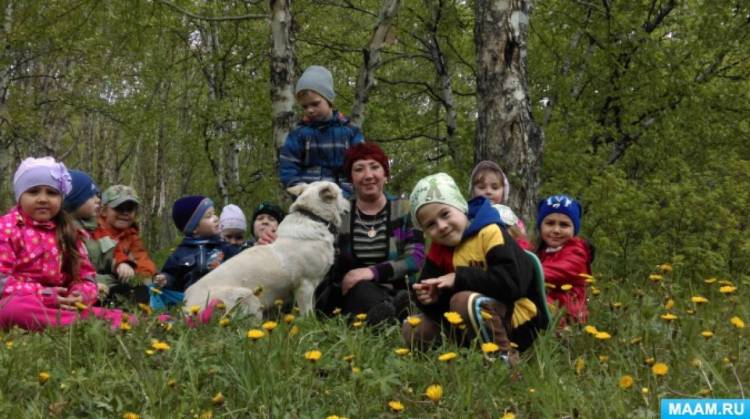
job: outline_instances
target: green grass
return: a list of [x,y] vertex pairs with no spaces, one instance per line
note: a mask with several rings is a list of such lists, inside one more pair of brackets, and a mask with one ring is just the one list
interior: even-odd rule
[[[602,292],[590,298],[590,324],[612,336],[609,340],[597,340],[580,326],[544,334],[524,357],[520,379],[512,381],[507,367],[501,362],[487,362],[477,348],[461,349],[447,345],[428,352],[397,356],[393,350],[402,345],[398,326],[382,330],[354,329],[341,318],[326,320],[299,317],[291,324],[282,323],[266,337],[254,342],[246,337],[249,328],[258,327],[249,319],[233,318],[226,328],[215,323],[191,330],[180,320],[168,331],[153,317],[140,313],[140,322],[129,331],[112,331],[100,322],[84,322],[67,329],[33,333],[16,330],[2,332],[0,351],[0,417],[120,417],[130,411],[143,418],[227,417],[299,417],[322,418],[331,415],[353,418],[388,417],[502,417],[505,411],[520,417],[657,417],[659,399],[703,397],[730,398],[748,397],[750,378],[748,343],[749,321],[747,284],[736,284],[738,289],[728,296],[719,292],[719,283],[690,282],[674,273],[655,283],[644,277],[617,281],[598,277],[595,287]],[[430,384],[441,384],[444,394],[438,403],[430,402],[423,393]],[[664,304],[671,297],[678,320],[663,321]],[[169,343],[170,349],[147,356],[153,338]],[[650,360],[668,365],[666,376],[653,375]],[[450,363],[439,362],[439,354],[455,350],[460,356]],[[306,351],[321,350],[322,358],[314,363],[303,358]],[[626,374],[633,377],[633,386],[622,390],[617,383]],[[405,407],[399,414],[389,410],[388,401],[399,400]],[[743,330],[729,322],[736,315],[748,323]],[[705,296],[710,302],[698,306],[690,300],[693,295]],[[38,373],[47,372],[51,378],[40,384]],[[225,396],[222,403],[211,402],[218,392]],[[707,339],[700,334],[710,329],[715,335]],[[298,334],[289,336],[292,325],[299,327]]]

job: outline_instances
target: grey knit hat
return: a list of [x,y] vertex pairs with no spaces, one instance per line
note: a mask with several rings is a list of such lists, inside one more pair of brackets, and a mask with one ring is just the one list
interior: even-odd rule
[[314,65],[307,68],[303,73],[297,82],[295,89],[295,97],[303,90],[311,90],[317,93],[326,99],[328,102],[333,103],[335,98],[335,94],[333,84],[333,78],[331,72],[323,66]]

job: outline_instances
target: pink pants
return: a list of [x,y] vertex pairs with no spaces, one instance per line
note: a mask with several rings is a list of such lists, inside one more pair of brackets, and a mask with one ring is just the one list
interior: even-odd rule
[[[22,296],[10,296],[0,299],[0,329],[8,329],[14,326],[33,331],[41,331],[48,327],[60,327],[67,326],[78,320],[92,317],[108,321],[113,329],[117,329],[126,316],[121,310],[92,307],[82,311],[67,310],[47,307],[42,303],[41,299],[34,295],[24,295]],[[135,318],[130,316],[127,321],[135,324]]]

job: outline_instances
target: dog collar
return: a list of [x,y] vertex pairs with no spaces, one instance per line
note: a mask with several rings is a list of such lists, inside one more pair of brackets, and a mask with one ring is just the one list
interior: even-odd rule
[[335,225],[310,211],[301,208],[296,210],[298,212],[306,216],[311,219],[319,222],[325,225],[330,233],[331,233],[335,236],[339,233]]

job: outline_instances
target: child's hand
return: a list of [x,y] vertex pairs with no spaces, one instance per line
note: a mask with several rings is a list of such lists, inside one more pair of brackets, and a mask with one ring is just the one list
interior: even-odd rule
[[167,280],[166,275],[165,275],[161,273],[155,275],[153,279],[153,283],[156,287],[161,288],[165,286],[167,282]]
[[415,284],[411,287],[415,290],[417,300],[423,304],[427,305],[437,302],[438,296],[438,290],[435,285],[424,283],[427,281],[423,281]]
[[438,289],[450,289],[454,287],[455,281],[455,273],[450,273],[439,277],[427,279],[422,281],[423,284],[434,285]]
[[374,277],[372,270],[368,268],[358,268],[349,271],[342,280],[341,285],[342,294],[346,295],[351,288],[359,282],[365,280],[372,280]]
[[107,284],[101,283],[97,283],[98,299],[103,300],[108,296],[109,291],[109,287]]
[[134,269],[127,263],[120,263],[116,269],[117,274],[120,280],[126,281],[132,278],[135,274]]
[[83,303],[83,298],[79,291],[73,291],[70,295],[66,296],[58,295],[57,300],[59,307],[66,310],[77,310],[76,303]]
[[277,236],[275,230],[268,229],[260,233],[260,236],[257,241],[256,244],[261,245],[265,245],[273,243],[276,240]]

